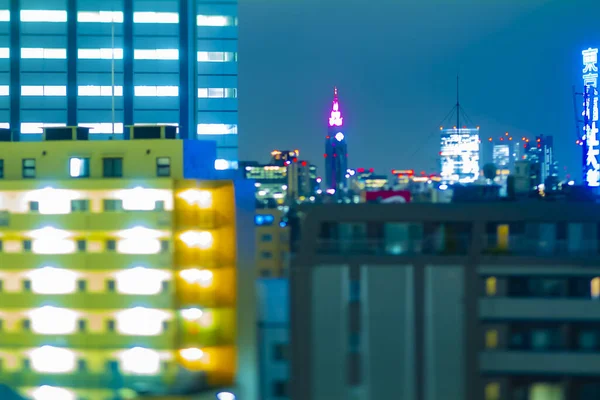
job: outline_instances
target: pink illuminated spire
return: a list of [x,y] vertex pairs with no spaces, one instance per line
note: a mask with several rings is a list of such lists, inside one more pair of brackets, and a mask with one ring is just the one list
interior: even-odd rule
[[334,98],[333,102],[332,109],[329,120],[329,126],[333,127],[334,126],[340,127],[343,123],[343,117],[341,116],[341,112],[339,109],[338,92],[337,87],[334,87]]

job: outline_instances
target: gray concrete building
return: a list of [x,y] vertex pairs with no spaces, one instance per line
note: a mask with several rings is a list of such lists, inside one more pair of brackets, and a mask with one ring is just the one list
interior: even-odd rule
[[303,210],[300,237],[294,245],[290,275],[291,335],[292,344],[290,394],[292,400],[377,399],[425,400],[587,400],[600,398],[600,205],[589,203],[507,202],[472,204],[394,204],[320,205]]

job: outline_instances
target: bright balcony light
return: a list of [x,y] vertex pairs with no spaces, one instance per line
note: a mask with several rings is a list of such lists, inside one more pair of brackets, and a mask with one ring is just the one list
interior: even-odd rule
[[58,374],[63,373],[68,373],[74,371],[76,366],[76,356],[74,352],[68,349],[49,346],[43,346],[30,352],[31,364],[33,370],[42,373],[54,373]]
[[197,248],[205,250],[210,248],[213,243],[213,237],[210,232],[202,231],[203,232],[195,231],[188,231],[181,234],[180,238],[188,247],[193,248]]
[[203,315],[203,311],[197,308],[188,308],[190,309],[185,309],[181,310],[181,314],[184,319],[190,321],[198,321]]
[[73,271],[51,267],[43,267],[32,271],[28,275],[31,282],[31,288],[33,293],[40,294],[68,294],[76,292],[77,279],[78,275]]
[[154,295],[160,293],[162,290],[163,281],[167,280],[171,276],[167,273],[168,272],[141,267],[136,267],[131,269],[119,271],[116,275],[116,282],[117,292],[124,294],[139,295]]
[[161,334],[163,329],[163,322],[168,318],[168,314],[166,312],[159,310],[140,307],[129,309],[118,312],[116,317],[117,323],[117,328],[118,332],[124,335],[141,336],[156,336]]
[[183,270],[179,272],[180,277],[189,283],[194,284],[198,284],[202,287],[208,287],[212,284],[213,278],[213,273],[208,270],[200,270],[195,268],[193,269],[189,269]]
[[71,391],[67,389],[53,386],[44,385],[34,389],[31,393],[34,400],[76,400],[76,395]]
[[186,348],[188,349],[183,349],[179,351],[180,354],[182,358],[188,361],[197,361],[201,360],[204,355],[204,353],[201,349],[195,348]]
[[236,400],[236,397],[233,393],[229,392],[221,392],[216,395],[217,400]]
[[70,309],[58,308],[50,306],[45,306],[29,312],[29,314],[31,321],[31,327],[34,332],[39,334],[54,335],[72,334],[77,328],[77,323],[78,313]]
[[153,189],[147,189],[140,187],[121,191],[118,196],[123,202],[123,210],[140,211],[151,211],[156,209],[156,201],[161,200],[160,191]]
[[28,236],[34,239],[42,239],[40,240],[49,239],[57,239],[59,240],[66,239],[72,236],[72,233],[65,230],[57,229],[53,227],[43,227],[45,228],[38,229],[30,232]]
[[76,243],[72,240],[48,239],[39,239],[32,241],[32,252],[35,254],[44,254],[48,255],[59,254],[73,254],[76,250]]
[[210,191],[193,189],[189,189],[179,194],[179,197],[191,205],[197,205],[203,208],[208,208],[212,206],[212,194]]
[[124,240],[118,240],[116,249],[118,253],[123,254],[158,254],[161,250],[161,244],[159,240],[153,239],[124,239]]
[[121,353],[121,367],[124,373],[135,375],[154,375],[160,373],[160,356],[156,351],[149,349],[139,347],[135,347]]

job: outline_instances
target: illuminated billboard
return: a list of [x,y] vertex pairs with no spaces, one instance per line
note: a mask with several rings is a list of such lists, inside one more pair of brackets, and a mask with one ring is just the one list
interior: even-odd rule
[[476,181],[479,177],[480,168],[479,163],[480,146],[479,129],[470,129],[466,128],[458,129],[442,129],[441,134],[441,149],[440,153],[441,165],[441,177],[442,181],[450,184],[457,183],[471,183]]
[[583,58],[583,79],[585,88],[584,95],[584,136],[582,141],[585,147],[584,174],[584,180],[587,186],[592,187],[596,187],[600,186],[600,164],[598,160],[598,156],[600,152],[598,137],[598,122],[599,118],[598,105],[598,93],[597,89],[598,77],[598,49],[590,48],[582,52]]

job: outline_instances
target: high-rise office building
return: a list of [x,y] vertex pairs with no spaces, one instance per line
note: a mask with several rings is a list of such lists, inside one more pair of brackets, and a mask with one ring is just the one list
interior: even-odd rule
[[539,135],[533,143],[526,141],[524,145],[525,158],[530,164],[530,169],[532,185],[535,187],[544,184],[554,188],[558,183],[558,164],[554,156],[553,137],[551,136]]
[[200,138],[217,141],[219,161],[215,164],[221,169],[235,167],[238,159],[237,70],[237,1],[177,0],[1,0],[0,6],[0,126],[25,134],[41,133],[44,126],[90,126],[92,134],[128,134],[127,126],[143,124],[177,125],[181,139]]
[[468,128],[454,128],[450,129],[445,129],[441,128],[441,148],[440,152],[441,174],[442,180],[446,183],[472,183],[478,179],[480,170],[479,159],[480,156],[479,151],[480,147],[479,128],[474,129]]
[[346,177],[348,170],[348,152],[345,134],[343,132],[343,119],[339,104],[337,87],[334,90],[334,97],[331,111],[328,123],[328,132],[326,137],[324,159],[325,157],[325,182],[327,190],[339,191],[348,189],[348,180]]
[[[204,179],[214,173],[215,146],[205,148],[205,141],[175,139],[174,127],[146,128],[131,129],[131,140],[88,141],[85,128],[45,128],[43,142],[10,142],[10,133],[0,131],[0,202],[0,319],[0,359],[2,382],[37,400],[56,400],[121,398],[115,393],[128,388],[152,393],[177,392],[235,386],[244,399],[254,397],[254,267],[254,187],[247,181]],[[243,303],[249,307],[238,313]]]

